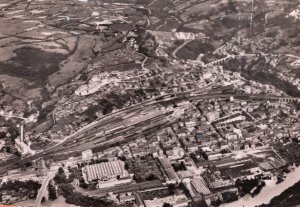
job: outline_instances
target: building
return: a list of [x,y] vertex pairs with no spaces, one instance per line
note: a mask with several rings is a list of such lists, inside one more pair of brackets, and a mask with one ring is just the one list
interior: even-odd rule
[[88,161],[92,159],[93,157],[93,153],[91,149],[89,149],[87,150],[82,152],[82,160],[84,161]]
[[35,153],[35,151],[31,150],[30,147],[19,139],[15,139],[15,145],[19,152],[24,155],[29,154],[34,155]]
[[204,195],[208,195],[211,194],[211,193],[205,181],[202,177],[197,177],[199,178],[194,178],[191,180],[191,184],[195,190],[199,193]]
[[0,140],[0,150],[5,146],[6,142],[4,140]]
[[164,158],[158,158],[160,163],[163,168],[164,171],[167,176],[169,181],[166,181],[170,183],[175,183],[179,181],[179,178],[177,174],[171,164],[169,160],[170,159]]
[[166,151],[167,156],[170,160],[174,160],[182,158],[184,155],[184,150],[182,148],[178,147],[174,147],[173,149],[169,150]]
[[185,207],[189,206],[187,197],[183,194],[177,194],[179,195],[174,195],[162,198],[155,198],[151,200],[144,200],[145,207],[162,207],[164,203],[168,203],[172,205],[174,207]]
[[12,156],[13,158],[13,155],[9,153],[3,152],[1,152],[0,155],[0,161],[4,161],[10,159]]
[[112,160],[114,161],[105,162],[97,164],[85,166],[82,170],[84,179],[88,183],[94,180],[108,180],[119,177],[128,177],[129,175],[127,171],[126,171],[124,167],[125,163],[123,161],[119,160]]
[[126,193],[120,194],[119,198],[120,202],[121,203],[134,202],[136,200],[135,196],[131,193],[127,193],[125,194]]
[[208,122],[212,122],[218,119],[219,119],[220,115],[219,112],[215,111],[213,112],[211,112],[207,113],[206,117]]

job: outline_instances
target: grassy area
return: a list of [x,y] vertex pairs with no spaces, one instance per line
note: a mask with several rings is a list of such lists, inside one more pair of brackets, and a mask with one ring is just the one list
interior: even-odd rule
[[[80,72],[88,65],[89,61],[89,59],[94,57],[95,55],[92,50],[95,45],[95,41],[99,41],[98,38],[88,35],[82,35],[78,40],[77,45],[75,48],[64,61],[60,62],[59,67],[60,70],[56,72],[51,74],[48,78],[49,85],[54,88],[58,86],[67,82],[68,81]],[[101,42],[97,42],[98,44],[102,44]]]
[[38,85],[44,86],[45,82],[49,76],[55,72],[59,70],[58,63],[64,59],[64,55],[56,53],[45,52],[45,51],[36,48],[26,47],[15,50],[16,56],[10,59],[9,61],[0,63],[0,74],[5,74],[29,80],[33,82]]
[[300,164],[300,145],[297,143],[293,142],[291,143],[283,146],[281,143],[277,143],[275,147],[275,148],[283,158],[285,158],[287,161],[297,163],[295,164]]
[[204,42],[197,40],[195,40],[188,43],[176,53],[177,57],[181,58],[182,59],[190,59],[195,60],[200,54],[204,54],[213,51],[213,46],[207,43],[202,43]]
[[138,182],[142,182],[146,181],[157,180],[164,181],[164,179],[162,171],[160,166],[157,160],[151,157],[145,157],[143,158],[132,159],[130,160],[126,160],[126,168],[127,166],[129,172],[134,174],[134,179]]
[[140,193],[139,194],[142,200],[150,200],[156,198],[161,198],[166,197],[173,194],[173,192],[168,188],[164,189],[156,190],[152,191],[148,191]]

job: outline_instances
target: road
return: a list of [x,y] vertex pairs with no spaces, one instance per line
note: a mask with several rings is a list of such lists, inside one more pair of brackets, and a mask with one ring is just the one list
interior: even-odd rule
[[167,23],[166,19],[163,24],[159,25],[155,30],[158,30],[163,27],[167,24]]
[[163,186],[163,185],[160,181],[156,180],[154,181],[149,181],[140,183],[128,184],[120,186],[117,186],[99,189],[96,190],[83,192],[83,194],[85,194],[89,196],[98,196],[105,195],[110,192],[112,192],[115,194],[125,193],[128,192],[141,191],[149,189],[158,188],[162,188]]
[[154,0],[148,4],[148,7],[151,6],[159,0]]
[[173,51],[172,56],[177,59],[176,53],[187,44],[193,41],[194,40],[190,40],[183,43],[183,44],[179,46]]
[[39,207],[41,204],[42,199],[45,194],[46,193],[49,182],[55,175],[55,172],[49,172],[45,179],[44,180],[40,189],[36,198],[34,205],[34,207]]
[[291,57],[298,59],[300,59],[300,56],[296,56],[291,54],[285,54],[286,56]]
[[145,58],[142,63],[141,65],[143,70],[148,71],[149,71],[145,66],[145,64],[148,58],[146,55]]

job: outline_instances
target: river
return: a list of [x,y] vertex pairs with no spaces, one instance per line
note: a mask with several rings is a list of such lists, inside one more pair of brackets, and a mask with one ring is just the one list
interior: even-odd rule
[[252,198],[250,195],[247,195],[234,202],[223,204],[219,207],[253,207],[258,206],[262,204],[266,204],[269,203],[272,198],[279,195],[288,188],[292,186],[300,180],[300,166],[294,169],[296,170],[289,173],[284,181],[276,185],[276,180],[266,180],[266,185],[261,191],[259,194]]

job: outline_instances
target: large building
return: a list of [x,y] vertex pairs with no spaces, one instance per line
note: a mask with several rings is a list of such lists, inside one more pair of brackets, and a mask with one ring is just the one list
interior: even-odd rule
[[169,160],[169,159],[162,157],[157,159],[159,160],[159,161],[162,167],[168,178],[168,183],[175,183],[179,181],[179,178],[177,174],[171,164]]
[[199,178],[194,178],[191,180],[191,184],[198,193],[205,195],[209,195],[211,193],[209,189],[208,188],[206,183],[202,177],[197,177]]
[[95,180],[107,180],[119,177],[125,177],[129,175],[127,171],[125,170],[124,165],[125,165],[123,161],[119,160],[112,160],[114,161],[105,162],[97,164],[92,165],[88,165],[86,166],[82,169],[84,178],[87,183],[92,181]]

